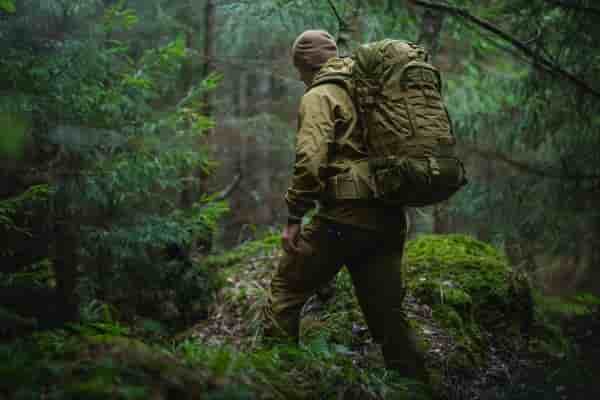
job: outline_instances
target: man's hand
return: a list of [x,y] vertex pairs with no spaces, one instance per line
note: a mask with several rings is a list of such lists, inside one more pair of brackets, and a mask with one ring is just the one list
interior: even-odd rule
[[282,245],[284,250],[288,253],[295,253],[299,252],[298,241],[301,226],[300,224],[289,224],[285,226],[285,227],[282,233]]

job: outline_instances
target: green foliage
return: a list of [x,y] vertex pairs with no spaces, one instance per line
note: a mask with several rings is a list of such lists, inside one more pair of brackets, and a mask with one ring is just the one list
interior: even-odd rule
[[536,293],[536,302],[542,312],[547,315],[562,318],[560,319],[590,315],[595,312],[600,304],[600,298],[597,297],[589,293],[579,293],[569,298],[550,296],[545,296],[540,293]]
[[104,18],[104,28],[109,34],[117,30],[128,30],[134,27],[139,21],[138,17],[133,9],[123,7],[125,4],[125,0],[120,0],[118,3],[110,7],[105,11]]
[[246,391],[277,399],[327,398],[353,394],[365,399],[389,399],[427,398],[420,390],[421,388],[382,369],[357,370],[348,356],[349,350],[343,346],[329,344],[322,338],[317,338],[304,344],[300,348],[283,345],[262,349],[249,353],[241,353],[229,348],[211,349],[189,341],[181,343],[177,350],[192,365],[205,365],[220,379],[247,382]]
[[[0,231],[9,232],[14,231],[22,234],[26,236],[30,234],[27,224],[18,223],[14,220],[18,216],[22,216],[29,217],[33,216],[35,208],[43,208],[47,206],[48,200],[53,193],[53,189],[47,184],[30,186],[26,191],[16,196],[9,198],[0,200]],[[0,254],[7,255],[11,253],[11,249],[0,245]]]
[[[500,38],[457,17],[447,19],[446,32],[456,42],[447,44],[447,50],[455,65],[449,77],[447,95],[457,134],[470,145],[468,151],[472,155],[467,166],[471,176],[471,185],[454,199],[452,213],[473,218],[473,224],[490,231],[490,236],[502,242],[517,243],[526,249],[524,256],[543,253],[576,255],[581,252],[581,244],[570,239],[589,231],[588,224],[596,224],[596,213],[583,205],[597,195],[596,179],[600,166],[600,159],[594,150],[599,144],[595,120],[599,104],[596,97],[582,90],[570,80],[548,72]],[[561,68],[594,88],[600,76],[600,69],[587,66],[599,57],[598,48],[593,38],[598,36],[597,16],[558,2],[507,0],[490,3],[468,1],[460,2],[470,13],[484,18],[516,38],[533,38],[526,45],[549,61],[553,67]],[[545,207],[539,207],[541,198]]]
[[[3,362],[0,372],[0,376],[13,378],[8,381],[2,381],[2,390],[13,398],[34,398],[40,396],[42,392],[50,398],[100,399],[108,396],[121,399],[145,399],[152,387],[161,389],[161,385],[167,386],[162,378],[157,379],[153,374],[163,368],[160,363],[168,360],[161,358],[161,353],[139,342],[119,336],[122,332],[118,326],[113,327],[107,326],[97,329],[87,326],[76,327],[77,334],[61,331],[48,332],[18,341],[11,345],[0,345],[0,358]],[[144,363],[148,364],[148,370],[143,369]]]
[[14,13],[16,10],[14,0],[0,0],[0,11],[3,11],[9,13]]
[[279,233],[271,233],[260,239],[244,243],[241,245],[223,253],[209,256],[204,260],[204,264],[210,267],[224,268],[239,265],[243,266],[245,261],[252,256],[270,253],[280,245],[281,237]]
[[46,258],[27,267],[20,271],[9,274],[4,274],[0,273],[0,288],[42,288],[55,287],[56,283],[56,277],[52,266],[54,265],[50,259]]
[[[192,250],[199,242],[210,243],[219,218],[227,211],[227,204],[213,200],[201,190],[199,176],[208,177],[214,166],[200,140],[201,134],[213,126],[212,120],[201,113],[201,97],[217,85],[219,78],[215,75],[192,81],[184,89],[179,82],[183,67],[193,56],[181,32],[165,31],[160,42],[141,46],[130,36],[126,41],[124,35],[136,35],[140,21],[135,9],[122,1],[105,8],[103,15],[98,15],[95,2],[81,1],[64,4],[52,1],[45,5],[34,1],[22,10],[25,19],[28,14],[65,21],[63,36],[60,41],[46,41],[42,52],[37,35],[45,35],[33,25],[22,27],[10,21],[3,22],[7,34],[0,37],[4,51],[0,66],[0,76],[8,78],[11,96],[3,96],[0,102],[0,124],[6,134],[0,140],[0,156],[9,155],[15,159],[22,154],[28,128],[33,129],[34,147],[54,146],[59,155],[51,164],[35,166],[50,175],[52,184],[32,187],[20,195],[0,200],[0,228],[25,234],[30,231],[22,216],[48,214],[47,222],[67,224],[77,237],[72,252],[78,255],[82,264],[71,266],[83,273],[77,291],[84,305],[100,298],[105,302],[128,302],[132,308],[157,301],[156,297],[176,303],[184,314],[202,313],[212,298],[217,279],[206,269],[195,265],[188,259],[170,260],[164,255],[170,246]],[[90,18],[90,28],[82,35],[80,22]],[[10,278],[12,283],[28,278],[21,273]],[[34,120],[26,124],[16,115],[28,115]],[[184,191],[189,199],[183,208],[180,193]]]
[[345,348],[349,348],[360,343],[364,338],[360,335],[355,334],[356,329],[366,333],[366,322],[362,313],[356,297],[350,275],[347,269],[343,268],[336,278],[335,283],[335,301],[327,303],[322,311],[318,315],[310,314],[303,319],[301,327],[302,337],[312,340],[318,338],[332,342]]
[[34,398],[43,392],[50,398],[93,399],[111,397],[122,399],[146,398],[148,393],[176,393],[179,399],[196,398],[201,393],[211,399],[236,399],[267,398],[280,399],[329,398],[352,394],[362,399],[427,399],[419,387],[380,368],[357,370],[348,356],[348,350],[342,346],[329,344],[322,339],[315,339],[298,348],[282,345],[244,353],[228,347],[216,348],[203,345],[196,341],[188,340],[179,343],[170,351],[164,347],[146,344],[123,336],[119,326],[75,326],[75,333],[63,330],[49,332],[22,339],[12,344],[0,344],[0,376],[7,379],[0,380],[0,389],[12,398]]
[[567,356],[574,359],[575,349],[571,341],[565,334],[569,324],[578,319],[591,318],[600,308],[600,299],[589,293],[579,293],[571,296],[561,297],[544,295],[537,289],[534,293],[535,306],[534,323],[533,327],[536,332],[531,344],[533,350],[561,358]]
[[0,112],[0,128],[3,133],[0,139],[0,160],[13,159],[18,159],[22,158],[27,139],[27,124],[22,118],[18,118],[14,115]]

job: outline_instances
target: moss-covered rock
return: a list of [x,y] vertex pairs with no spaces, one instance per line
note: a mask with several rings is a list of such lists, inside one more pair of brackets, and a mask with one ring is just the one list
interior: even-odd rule
[[532,302],[531,289],[526,277],[513,269],[504,255],[492,246],[465,235],[425,235],[408,243],[404,260],[408,287],[409,291],[419,304],[429,305],[434,322],[443,327],[452,338],[453,350],[446,354],[446,367],[462,375],[472,375],[485,364],[490,338],[504,342],[510,348],[514,347],[529,327],[532,317]]
[[432,307],[437,320],[447,327],[453,329],[461,329],[472,324],[491,330],[510,327],[516,329],[524,328],[531,317],[531,294],[528,282],[524,275],[517,273],[509,264],[505,256],[493,247],[466,235],[426,235],[408,243],[406,251],[405,262],[408,289],[419,301]]
[[[241,393],[245,391],[243,382],[222,380],[204,363],[189,364],[181,355],[162,345],[148,344],[134,338],[109,334],[90,335],[57,330],[30,336],[11,344],[0,344],[0,395],[5,394],[10,398],[100,399],[179,399],[226,398],[237,399],[241,397],[219,397],[233,388]],[[86,332],[92,328],[85,327]]]

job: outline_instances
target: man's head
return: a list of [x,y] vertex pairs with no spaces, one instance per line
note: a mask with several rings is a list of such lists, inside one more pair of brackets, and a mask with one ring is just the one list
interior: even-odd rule
[[293,63],[300,73],[301,78],[307,86],[311,83],[317,71],[331,58],[337,56],[337,47],[334,38],[328,32],[321,30],[307,30],[297,37],[293,45],[292,50]]

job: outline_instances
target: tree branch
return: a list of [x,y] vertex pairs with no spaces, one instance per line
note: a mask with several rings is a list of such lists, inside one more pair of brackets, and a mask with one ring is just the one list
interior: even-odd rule
[[[226,66],[243,70],[249,70],[256,73],[276,77],[287,84],[289,80],[293,86],[298,86],[303,85],[300,80],[296,77],[278,73],[273,67],[273,62],[266,59],[255,59],[243,57],[213,57],[212,59],[215,64],[221,66]],[[200,55],[201,60],[205,58]]]
[[408,0],[417,5],[425,8],[444,11],[461,17],[471,22],[484,29],[493,33],[509,43],[517,49],[529,57],[535,66],[540,68],[544,71],[557,75],[569,81],[584,91],[600,99],[600,91],[592,87],[586,82],[557,65],[550,60],[544,57],[522,42],[489,22],[471,14],[465,9],[445,4],[436,3],[424,0]]
[[235,189],[238,185],[241,179],[241,174],[239,173],[234,177],[233,181],[214,198],[214,201],[220,201],[226,199]]
[[[31,329],[37,327],[37,321],[32,318],[25,318],[2,307],[0,307],[0,319],[1,325],[3,330],[18,328],[24,328]],[[1,329],[0,333],[2,333]]]
[[545,168],[541,166],[537,166],[530,163],[515,159],[495,149],[483,148],[476,144],[463,141],[460,145],[461,148],[469,153],[475,154],[480,157],[485,159],[489,159],[503,163],[521,172],[532,175],[550,179],[579,181],[600,179],[600,175],[596,175],[579,173],[574,173],[567,171],[563,164],[560,171],[553,168]]
[[338,21],[341,30],[346,24],[345,21],[342,19],[335,6],[332,0],[328,0],[328,2],[335,16]]

